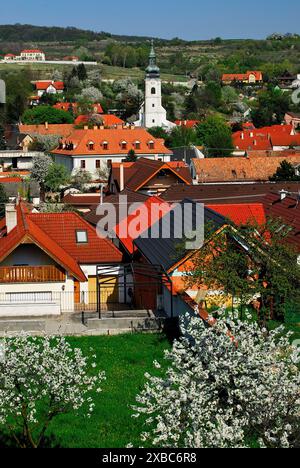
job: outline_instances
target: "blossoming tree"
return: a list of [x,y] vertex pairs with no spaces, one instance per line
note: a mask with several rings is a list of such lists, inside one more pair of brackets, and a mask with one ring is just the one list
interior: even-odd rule
[[[98,372],[96,364],[83,355],[80,349],[73,349],[64,338],[29,338],[26,334],[14,339],[6,339],[2,341],[1,346],[5,351],[0,363],[0,424],[6,429],[8,428],[17,445],[23,448],[36,448],[42,445],[45,441],[46,432],[52,420],[58,415],[77,410],[82,407],[86,407],[86,415],[89,416],[95,406],[89,392],[93,390],[101,391],[100,385],[105,377],[103,372]],[[96,369],[92,377],[88,372],[89,366]]]
[[290,345],[289,336],[282,333],[281,327],[269,333],[254,323],[220,319],[214,327],[208,327],[198,318],[192,318],[184,331],[184,338],[174,344],[172,351],[166,351],[166,359],[170,361],[170,365],[164,377],[146,374],[147,381],[143,390],[137,397],[138,404],[134,407],[136,417],[145,417],[145,431],[141,436],[142,440],[159,447],[198,448],[232,448],[246,447],[254,443],[262,447],[300,447],[300,379],[299,368],[300,356],[296,347]]

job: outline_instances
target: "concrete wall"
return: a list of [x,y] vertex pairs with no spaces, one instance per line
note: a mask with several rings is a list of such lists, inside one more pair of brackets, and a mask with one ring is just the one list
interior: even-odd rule
[[[101,155],[92,155],[72,156],[68,156],[53,154],[53,158],[56,163],[64,165],[69,171],[74,173],[81,169],[81,161],[84,160],[85,162],[85,170],[93,174],[95,174],[97,170],[96,167],[96,160],[100,160],[101,164],[101,168],[105,168],[110,159],[113,163],[120,163],[126,159],[126,154],[118,155],[113,154]],[[148,154],[138,155],[139,159],[142,157],[155,160],[161,159],[166,162],[170,162],[170,155],[155,154],[151,155]]]

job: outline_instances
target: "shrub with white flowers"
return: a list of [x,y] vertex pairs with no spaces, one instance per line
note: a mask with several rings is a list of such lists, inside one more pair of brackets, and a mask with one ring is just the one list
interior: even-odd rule
[[[143,390],[137,397],[138,404],[134,407],[134,417],[144,417],[146,430],[141,436],[142,441],[157,447],[186,448],[236,448],[254,446],[273,448],[291,448],[300,446],[300,397],[299,350],[290,344],[290,335],[284,333],[284,328],[279,328],[269,333],[256,324],[230,319],[220,318],[215,326],[209,327],[198,318],[191,318],[183,331],[185,338],[175,342],[172,350],[166,352],[165,358],[171,363],[164,377],[146,374],[147,381]],[[156,368],[160,368],[159,364],[155,363]]]
[[[90,415],[94,408],[93,400],[90,395],[92,391],[101,392],[100,384],[105,378],[104,372],[97,372],[94,354],[91,358],[84,357],[80,349],[73,349],[69,343],[63,338],[36,338],[23,335],[13,339],[5,339],[1,341],[1,347],[4,351],[0,364],[0,426],[4,430],[9,431],[17,446],[24,448],[36,448],[44,444],[48,426],[56,416],[77,410],[82,407],[86,408],[86,416]],[[89,372],[90,367],[94,369],[91,376]]]

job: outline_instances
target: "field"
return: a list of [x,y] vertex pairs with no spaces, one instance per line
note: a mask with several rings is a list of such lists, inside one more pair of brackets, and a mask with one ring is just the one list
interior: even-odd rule
[[94,396],[96,405],[94,413],[90,419],[85,418],[81,411],[77,418],[72,414],[58,417],[50,427],[49,434],[55,434],[55,443],[62,447],[85,448],[124,448],[129,443],[139,446],[139,435],[142,431],[142,422],[131,417],[132,411],[129,406],[135,403],[135,397],[145,382],[144,372],[152,372],[152,364],[155,359],[161,362],[163,357],[163,351],[170,346],[168,342],[163,335],[145,335],[137,334],[111,337],[70,338],[71,343],[76,347],[80,347],[86,356],[90,354],[90,346],[94,349],[101,369],[105,370],[107,380],[102,384],[103,392]]
[[[27,65],[15,63],[16,64],[0,63],[0,77],[2,71],[19,71],[25,69],[30,70],[33,80],[51,79],[53,75],[53,72],[57,70],[63,73],[67,71],[70,72],[74,66],[73,64],[68,65],[62,64],[50,64],[36,63]],[[101,70],[102,78],[106,80],[116,80],[129,77],[135,81],[143,80],[145,75],[144,71],[138,68],[126,68],[104,65],[100,65],[97,67]],[[162,80],[170,82],[188,82],[187,78],[183,75],[177,75],[166,73],[162,73]],[[86,66],[87,70],[92,70],[98,68],[95,66]]]

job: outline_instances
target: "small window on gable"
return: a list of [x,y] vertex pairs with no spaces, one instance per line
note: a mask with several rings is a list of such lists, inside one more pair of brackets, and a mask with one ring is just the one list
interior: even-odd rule
[[103,141],[102,144],[103,151],[104,150],[108,150],[108,146],[109,146],[107,141]]
[[126,141],[122,141],[121,144],[121,148],[122,150],[126,150],[127,148],[127,142]]
[[154,141],[149,141],[148,145],[149,147],[149,149],[154,149]]
[[152,87],[151,92],[152,95],[155,95],[156,93],[156,88],[154,87]]
[[88,143],[88,148],[90,151],[94,150],[94,145],[95,147],[94,142],[93,143],[92,141]]
[[141,149],[141,145],[140,141],[136,141],[135,144],[135,148],[136,150],[140,150]]
[[76,240],[77,244],[87,244],[88,242],[88,234],[86,230],[77,230],[76,233]]

